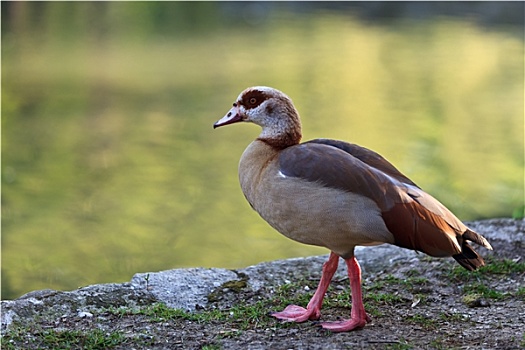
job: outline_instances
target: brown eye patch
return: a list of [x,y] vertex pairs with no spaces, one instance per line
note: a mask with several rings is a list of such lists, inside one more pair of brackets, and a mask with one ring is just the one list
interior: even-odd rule
[[248,109],[256,108],[257,107],[269,97],[263,92],[258,90],[251,90],[243,95],[241,102],[241,104],[247,108]]

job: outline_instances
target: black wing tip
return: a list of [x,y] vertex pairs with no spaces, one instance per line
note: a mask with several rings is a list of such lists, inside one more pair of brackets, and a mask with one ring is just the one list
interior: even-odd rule
[[484,247],[489,250],[493,250],[492,246],[490,244],[486,238],[475,232],[469,229],[467,229],[463,234],[463,238],[471,241],[479,245]]
[[470,271],[473,271],[485,265],[485,263],[483,259],[468,243],[464,242],[462,246],[462,252],[458,254],[452,256],[461,266]]

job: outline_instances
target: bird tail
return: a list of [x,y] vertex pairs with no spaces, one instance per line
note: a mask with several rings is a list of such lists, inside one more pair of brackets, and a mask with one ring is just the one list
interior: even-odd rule
[[484,237],[477,233],[469,229],[466,229],[468,230],[464,232],[463,237],[464,239],[469,240],[490,250],[494,250],[490,244]]
[[478,255],[476,251],[468,244],[467,240],[471,241],[480,245],[490,250],[494,249],[485,238],[479,234],[469,229],[466,230],[463,235],[462,252],[453,256],[453,258],[462,266],[468,270],[473,271],[480,267],[486,265],[482,257]]

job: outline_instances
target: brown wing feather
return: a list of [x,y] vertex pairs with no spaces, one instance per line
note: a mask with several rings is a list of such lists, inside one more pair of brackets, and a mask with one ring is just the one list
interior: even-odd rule
[[[493,249],[486,239],[468,228],[452,213],[438,201],[421,190],[408,189],[407,193],[413,200],[397,204],[392,208],[382,213],[383,218],[388,229],[394,236],[396,245],[424,252],[429,255],[438,257],[451,256],[461,265],[468,270],[474,270],[484,265],[484,259],[466,242],[469,240],[481,245],[488,249]],[[414,197],[414,193],[419,194]]]
[[298,145],[289,147],[279,153],[279,169],[283,175],[293,177],[301,178],[308,181],[319,183],[325,186],[359,194],[381,201],[380,198],[387,199],[391,197],[384,194],[388,187],[383,185],[389,180],[385,175],[371,167],[349,154],[337,148],[325,145],[312,143],[305,143]]
[[329,139],[315,139],[305,143],[312,143],[328,145],[340,149],[370,166],[404,183],[413,185],[419,188],[416,184],[402,173],[393,165],[387,160],[379,154],[371,150],[361,146],[347,142]]
[[464,268],[471,269],[484,265],[483,259],[467,244],[466,240],[471,240],[490,249],[490,244],[480,235],[470,230],[445,207],[438,201],[423,191],[387,161],[376,153],[356,145],[330,140],[316,140],[290,147],[279,153],[279,167],[282,175],[296,177],[330,187],[359,194],[374,200],[380,209],[385,224],[394,237],[396,245],[423,252],[429,255],[438,257],[453,256]]
[[394,236],[396,245],[407,248],[423,252],[431,256],[440,257],[450,256],[461,253],[461,246],[458,242],[458,235],[443,218],[433,213],[415,201],[405,203],[397,203],[389,210],[382,212],[382,216],[387,227]]

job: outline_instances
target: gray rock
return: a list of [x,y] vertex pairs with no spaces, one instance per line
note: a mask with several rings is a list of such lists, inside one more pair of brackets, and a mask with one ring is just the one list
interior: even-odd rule
[[76,317],[81,313],[90,313],[90,311],[102,308],[125,306],[137,306],[151,304],[156,300],[144,290],[138,289],[130,283],[123,283],[121,284],[104,284],[88,286],[74,291],[65,292],[49,290],[34,291],[26,294],[15,300],[9,301],[1,301],[1,330],[3,331],[13,323],[26,323],[38,316],[47,317]]
[[525,242],[525,219],[521,220],[505,219],[488,219],[490,220],[485,220],[465,223],[470,228],[484,236],[489,240],[498,240],[508,242]]
[[[232,286],[242,286],[243,291],[257,293],[263,290],[269,290],[283,284],[303,279],[310,281],[304,288],[315,288],[323,265],[328,256],[316,256],[261,263],[235,271],[231,270],[214,268],[207,269],[203,268],[177,269],[165,271],[135,274],[130,283],[93,285],[67,292],[48,290],[33,291],[13,301],[1,301],[1,327],[2,333],[13,324],[28,324],[37,317],[68,318],[89,318],[93,311],[111,307],[136,307],[162,301],[169,307],[193,311],[208,307],[210,303],[210,296],[219,291],[231,289]],[[360,247],[356,249],[356,255],[365,273],[370,272],[387,271],[394,264],[400,263],[412,266],[421,262],[420,257],[425,255],[388,245],[374,247]],[[495,248],[525,243],[525,220],[494,219],[469,223],[470,227],[485,236]],[[341,263],[335,278],[346,278],[346,268]],[[487,251],[481,251],[482,255],[486,255]]]
[[208,302],[207,297],[213,290],[218,288],[223,284],[229,281],[238,279],[238,275],[231,270],[214,268],[207,269],[203,268],[190,268],[186,269],[176,269],[152,273],[139,273],[133,276],[131,281],[131,285],[138,289],[146,290],[158,301],[163,302],[169,307],[191,311],[205,307]]

